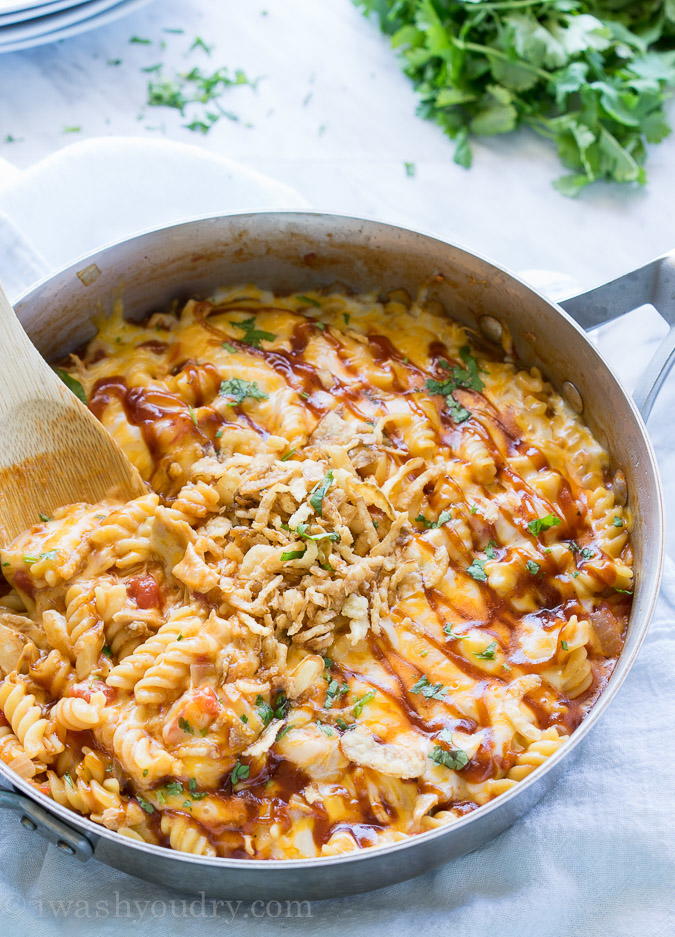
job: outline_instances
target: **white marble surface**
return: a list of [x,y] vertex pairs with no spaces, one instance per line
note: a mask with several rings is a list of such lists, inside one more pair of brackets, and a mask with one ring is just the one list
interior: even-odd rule
[[[101,30],[54,45],[0,57],[0,155],[25,168],[76,139],[111,135],[165,137],[190,143],[243,162],[296,188],[317,208],[381,218],[431,232],[472,248],[516,270],[560,270],[583,287],[594,285],[675,247],[673,168],[675,164],[675,136],[652,149],[648,166],[651,183],[643,190],[598,185],[574,202],[561,197],[549,185],[561,169],[548,143],[528,133],[485,141],[476,146],[474,169],[468,172],[452,164],[452,148],[439,129],[415,116],[415,96],[384,39],[347,0],[157,0],[145,9]],[[185,130],[177,112],[143,107],[147,77],[140,69],[161,60],[179,70],[190,64],[241,66],[252,76],[262,76],[257,91],[241,87],[232,91],[226,104],[242,118],[239,123],[223,119],[205,138]],[[199,52],[184,56],[195,34],[216,45],[211,59]],[[132,34],[155,39],[153,46],[129,45]],[[163,26],[184,28],[184,37],[161,33]],[[417,176],[408,179],[402,163],[415,162]],[[81,126],[81,134],[64,134],[65,126]],[[106,64],[110,58],[123,58],[120,68]],[[7,133],[21,142],[2,143]],[[162,52],[156,43],[163,38],[168,46]]]

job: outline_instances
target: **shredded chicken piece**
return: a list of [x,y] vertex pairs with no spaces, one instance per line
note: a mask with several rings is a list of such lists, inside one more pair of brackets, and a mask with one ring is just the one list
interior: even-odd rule
[[379,771],[383,774],[403,779],[420,777],[425,771],[425,759],[423,754],[412,747],[394,743],[379,743],[363,725],[357,725],[354,729],[344,734],[340,741],[342,751],[351,762]]

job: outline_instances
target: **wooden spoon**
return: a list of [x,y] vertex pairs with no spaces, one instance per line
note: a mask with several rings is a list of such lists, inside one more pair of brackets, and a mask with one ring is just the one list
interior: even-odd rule
[[4,293],[0,287],[0,365],[2,388],[0,395],[0,544],[5,545],[21,532],[39,522],[40,515],[51,516],[56,507],[77,502],[95,503],[107,497],[128,500],[148,492],[140,475],[96,418],[47,364],[29,340]]

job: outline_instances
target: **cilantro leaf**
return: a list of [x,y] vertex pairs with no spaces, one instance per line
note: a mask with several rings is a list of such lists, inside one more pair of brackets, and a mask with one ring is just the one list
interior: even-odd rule
[[489,660],[494,660],[497,647],[497,641],[491,641],[483,651],[475,653],[475,656],[480,659]]
[[422,676],[410,689],[410,693],[420,694],[429,699],[443,699],[447,692],[446,688],[441,683],[431,684],[426,676]]
[[560,524],[562,520],[554,515],[549,514],[541,518],[534,519],[527,524],[527,528],[532,534],[536,536],[540,533]]
[[258,386],[257,382],[253,382],[238,378],[232,378],[222,382],[219,391],[219,395],[231,398],[232,405],[239,405],[247,398],[259,400],[263,400],[268,399],[268,395]]
[[300,523],[295,530],[295,532],[300,539],[304,540],[317,542],[322,540],[337,541],[340,539],[339,533],[335,532],[325,531],[315,534],[308,534],[307,531],[310,525],[306,523]]
[[239,781],[247,779],[250,773],[250,766],[237,761],[234,766],[230,774],[230,778],[232,786],[235,786]]
[[370,690],[357,699],[352,709],[353,715],[357,718],[361,716],[364,706],[372,700],[376,695],[376,690]]
[[572,198],[597,179],[642,184],[645,180],[646,143],[660,142],[670,131],[665,104],[675,84],[675,13],[672,0],[632,3],[627,0],[496,0],[490,2],[437,0],[352,0],[366,14],[375,18],[402,60],[402,67],[419,94],[419,116],[435,121],[455,143],[454,163],[467,168],[472,164],[471,137],[508,133],[525,124],[552,142],[569,173],[553,183],[558,191]]
[[340,684],[336,679],[331,679],[328,684],[324,706],[326,709],[330,709],[339,698],[347,693],[349,688],[347,684],[345,683]]
[[87,404],[87,397],[82,384],[65,370],[60,368],[54,368],[55,372],[63,382],[78,398],[82,403]]
[[322,517],[322,512],[323,500],[327,492],[334,480],[333,470],[329,470],[320,482],[315,486],[310,495],[309,501],[316,514]]
[[442,510],[436,521],[430,521],[421,513],[416,516],[415,521],[423,526],[427,529],[436,529],[441,527],[450,521],[452,517],[451,512],[447,510]]
[[428,757],[437,764],[453,770],[462,770],[469,762],[469,758],[466,752],[460,749],[447,750],[441,746],[435,746]]
[[488,578],[484,570],[485,560],[474,559],[471,565],[465,570],[469,575],[477,581],[486,582]]
[[254,347],[260,347],[261,341],[274,341],[277,336],[273,333],[257,329],[255,326],[255,316],[248,319],[236,322],[232,322],[233,326],[243,331],[243,335],[241,341]]
[[282,552],[280,558],[282,562],[286,562],[297,559],[301,559],[305,554],[306,550],[305,549],[301,550],[295,550]]

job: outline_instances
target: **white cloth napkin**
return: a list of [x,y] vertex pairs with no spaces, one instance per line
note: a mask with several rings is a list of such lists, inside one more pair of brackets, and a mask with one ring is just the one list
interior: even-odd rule
[[[66,933],[71,937],[126,937],[134,926],[146,937],[278,934],[393,937],[422,934],[476,937],[667,937],[675,932],[672,896],[675,876],[675,765],[673,730],[675,718],[675,564],[667,558],[663,590],[654,621],[639,658],[620,693],[549,796],[506,833],[474,853],[407,883],[365,895],[311,904],[299,917],[283,904],[252,905],[234,900],[217,907],[112,870],[93,860],[81,865],[19,826],[16,816],[0,812],[0,842],[4,859],[0,872],[0,914],[11,937],[50,937]],[[115,238],[192,215],[247,209],[305,207],[298,194],[225,161],[197,159],[189,147],[133,141],[94,141],[72,147],[0,189],[0,275],[16,295],[42,273]],[[595,339],[619,372],[631,382],[664,328],[661,320],[625,317],[599,332]],[[671,429],[675,392],[675,375],[660,398],[649,426],[664,474],[668,514],[675,508],[675,451]]]

